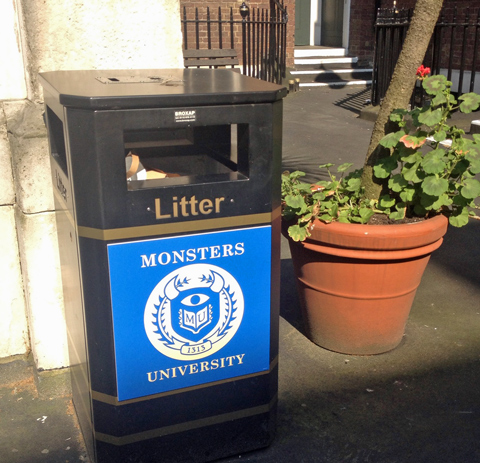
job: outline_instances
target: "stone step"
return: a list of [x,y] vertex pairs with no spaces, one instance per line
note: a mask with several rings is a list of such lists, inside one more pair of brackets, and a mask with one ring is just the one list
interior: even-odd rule
[[314,86],[334,86],[357,85],[366,85],[371,84],[372,69],[357,68],[358,57],[347,57],[345,48],[335,48],[315,46],[305,46],[303,47],[295,47],[294,54],[294,68],[291,72],[292,77],[298,81],[299,87]]
[[314,86],[334,86],[357,85],[367,85],[371,84],[372,69],[351,69],[320,70],[316,69],[316,70],[309,69],[305,70],[295,70],[291,71],[291,75],[296,79],[299,79],[299,87]]
[[323,57],[313,56],[315,57],[299,58],[294,59],[295,68],[304,67],[308,67],[314,69],[319,69],[332,68],[332,66],[336,68],[347,66],[350,67],[354,66],[358,61],[358,57]]
[[346,53],[345,48],[335,48],[315,46],[303,46],[301,47],[295,47],[294,52],[294,58],[307,58],[316,57],[320,58],[335,57],[344,57]]
[[367,80],[371,79],[372,69],[362,69],[346,69],[324,70],[295,70],[290,72],[292,76],[300,79],[300,82],[325,82],[340,81],[363,80]]
[[367,85],[371,85],[372,81],[370,80],[353,80],[351,81],[343,81],[321,82],[300,82],[299,85],[300,88],[313,87],[338,87],[351,86],[360,85],[364,86]]

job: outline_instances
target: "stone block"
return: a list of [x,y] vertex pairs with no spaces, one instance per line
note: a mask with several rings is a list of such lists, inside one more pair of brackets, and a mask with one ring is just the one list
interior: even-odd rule
[[46,2],[23,2],[23,12],[29,47],[28,54],[29,68],[35,96],[40,98],[41,90],[37,77],[38,72],[44,71],[73,69],[158,69],[183,67],[182,52],[182,35],[179,0],[164,0],[160,2],[133,2],[129,0],[119,0],[115,2],[66,2],[62,0],[50,0]]
[[9,138],[12,155],[14,182],[18,207],[25,213],[30,214],[53,210],[54,206],[51,179],[48,143],[46,136],[46,129],[42,117],[43,105],[33,103],[27,100],[4,102],[5,113],[9,134]]
[[2,257],[0,261],[0,305],[1,309],[0,324],[0,358],[16,355],[26,354],[29,348],[27,320],[22,278],[17,241],[14,206],[0,206],[0,226],[2,241]]
[[0,189],[0,205],[13,205],[15,201],[15,193],[13,180],[11,152],[7,134],[6,120],[3,109],[3,103],[0,106],[0,182],[2,186]]
[[55,218],[55,214],[51,212],[36,214],[25,214],[17,208],[16,213],[16,220],[19,238],[19,245],[29,321],[31,348],[37,368],[42,369],[60,368],[68,365],[68,360],[66,330],[63,306],[63,295],[61,281]]

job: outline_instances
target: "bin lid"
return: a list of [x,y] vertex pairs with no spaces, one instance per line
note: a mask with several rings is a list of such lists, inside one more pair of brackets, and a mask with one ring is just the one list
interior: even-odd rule
[[234,104],[269,103],[286,97],[287,89],[282,86],[243,75],[230,69],[195,69],[129,70],[85,70],[44,72],[39,74],[41,84],[62,106],[93,109],[119,109],[157,107],[177,107]]

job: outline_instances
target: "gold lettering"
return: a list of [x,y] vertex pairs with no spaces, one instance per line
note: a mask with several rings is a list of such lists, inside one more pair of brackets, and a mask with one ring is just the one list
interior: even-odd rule
[[219,198],[215,198],[215,212],[218,213],[220,212],[220,203],[224,201],[226,199],[223,197]]
[[207,215],[211,213],[213,208],[213,204],[211,200],[209,199],[202,199],[204,200],[200,201],[199,208],[201,213],[205,215]]
[[195,195],[191,197],[190,202],[191,210],[191,214],[196,216],[197,214],[198,216],[198,212],[196,208],[198,202],[196,199]]
[[160,374],[160,380],[163,380],[164,375],[166,379],[169,379],[170,375],[170,369],[165,370],[167,371],[163,370],[159,370]]
[[[157,371],[153,372],[148,372],[147,374],[149,383],[150,382],[155,382],[157,379]],[[152,373],[156,374],[155,375],[154,379],[152,379]]]
[[155,207],[156,219],[161,219],[170,218],[171,216],[170,214],[162,215],[161,213],[161,209],[160,198],[156,198],[155,201]]
[[182,216],[185,217],[189,216],[189,214],[187,211],[187,205],[189,204],[185,197],[182,197],[180,203]]
[[172,198],[173,202],[173,215],[174,217],[178,217],[178,208],[177,197],[174,197]]
[[160,198],[155,198],[155,211],[156,219],[167,219],[172,217],[176,218],[180,217],[187,217],[191,215],[198,216],[199,214],[208,215],[213,212],[220,213],[221,205],[226,199],[223,197],[217,197],[213,200],[208,198],[202,199],[201,201],[197,200],[195,194],[188,199],[184,196],[179,200],[177,196],[172,197],[172,214],[162,214],[161,207],[161,202]]
[[189,365],[190,369],[190,374],[198,373],[198,364],[196,363]]

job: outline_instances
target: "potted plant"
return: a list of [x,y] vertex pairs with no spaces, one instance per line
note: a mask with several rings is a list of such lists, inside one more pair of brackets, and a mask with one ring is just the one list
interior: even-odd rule
[[455,110],[468,113],[479,108],[480,96],[473,93],[462,95],[457,102],[450,89],[451,85],[443,75],[426,77],[429,72],[422,66],[416,72],[429,99],[422,108],[392,110],[390,116],[390,130],[378,143],[387,155],[378,156],[371,168],[373,179],[381,194],[375,198],[365,193],[365,168],[346,174],[351,164],[342,164],[332,174],[333,164],[319,166],[327,169],[330,179],[312,185],[302,182],[303,172],[285,173],[282,178],[282,213],[284,234],[288,235],[308,335],[314,342],[327,349],[350,354],[377,354],[393,349],[400,343],[414,296],[431,253],[441,245],[448,223],[456,227],[464,226],[479,208],[475,202],[480,196],[480,182],[473,177],[480,172],[480,135],[465,137],[465,132],[447,122]]

